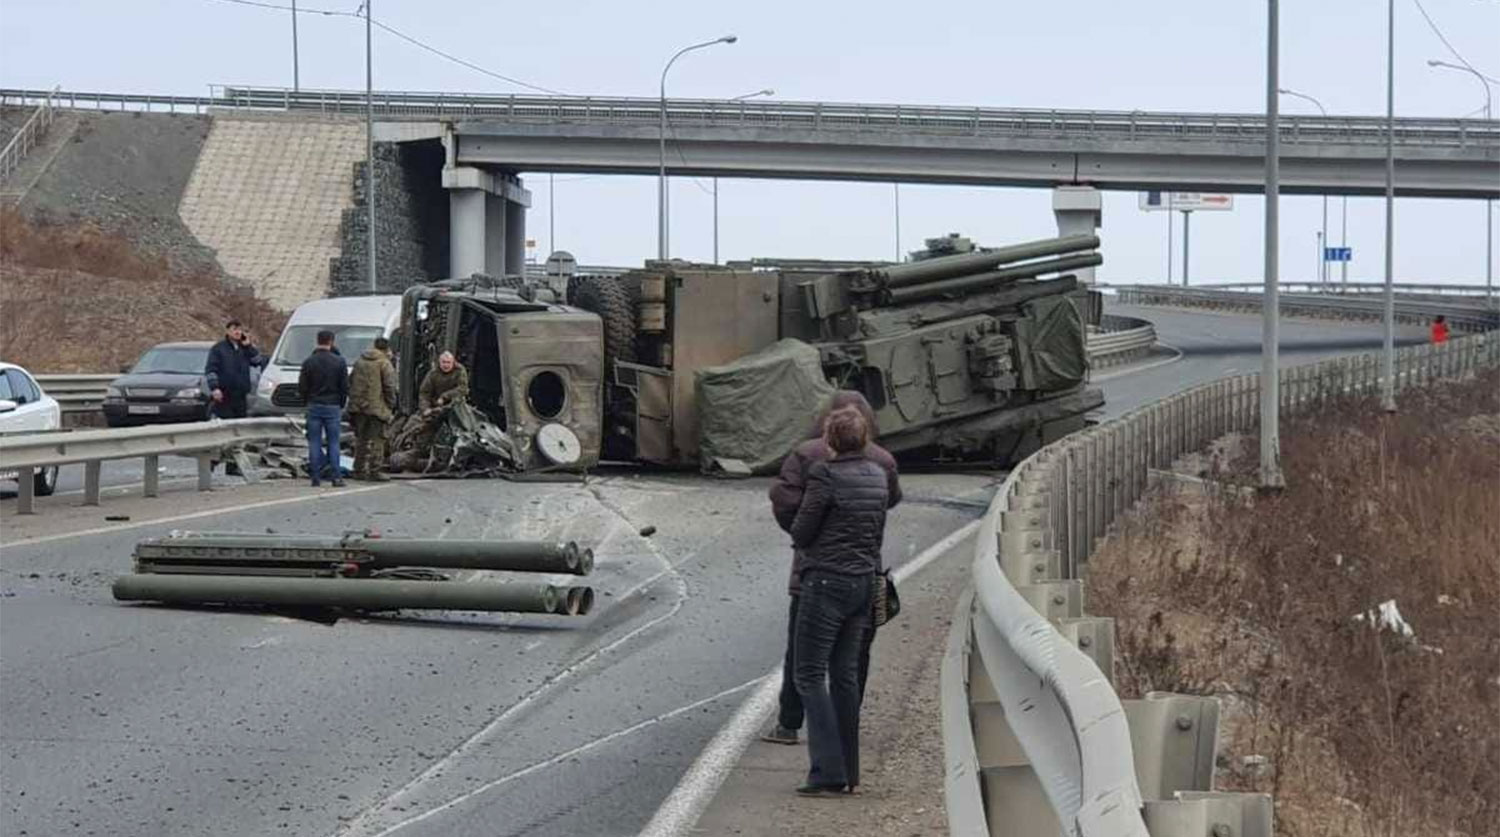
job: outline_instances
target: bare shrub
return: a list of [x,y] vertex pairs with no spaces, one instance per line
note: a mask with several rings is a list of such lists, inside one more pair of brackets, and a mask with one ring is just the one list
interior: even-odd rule
[[[1403,393],[1398,414],[1386,415],[1370,400],[1344,401],[1283,423],[1286,492],[1246,502],[1237,491],[1161,486],[1122,523],[1090,565],[1088,584],[1093,610],[1118,618],[1119,685],[1123,695],[1158,689],[1227,695],[1224,787],[1275,792],[1279,834],[1410,835],[1500,835],[1500,557],[1500,438],[1474,430],[1474,417],[1500,415],[1500,373],[1492,371],[1470,381]],[[1413,635],[1376,627],[1375,608],[1393,600]],[[1266,756],[1272,768],[1262,775],[1237,769],[1239,757]]]
[[137,250],[126,238],[83,223],[51,224],[31,221],[13,210],[0,210],[0,344],[0,356],[38,372],[108,372],[134,360],[146,348],[163,341],[217,339],[228,316],[236,317],[252,329],[260,346],[269,347],[284,324],[285,316],[246,290],[212,273],[173,273],[164,258]]

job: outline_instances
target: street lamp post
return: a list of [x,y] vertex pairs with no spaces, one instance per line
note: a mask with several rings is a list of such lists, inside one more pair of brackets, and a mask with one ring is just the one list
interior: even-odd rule
[[[1327,262],[1324,250],[1328,243],[1328,202],[1326,192],[1322,197],[1322,224],[1321,228],[1317,270],[1318,281],[1326,286],[1328,280],[1327,269]],[[1278,93],[1310,101],[1317,107],[1322,115],[1326,118],[1328,113],[1319,100],[1309,95],[1285,88],[1279,88]],[[1345,195],[1343,209],[1346,215],[1347,207],[1347,196]]]
[[667,128],[666,85],[667,74],[676,60],[688,52],[709,47],[721,43],[732,44],[737,41],[737,36],[728,35],[712,40],[687,46],[676,52],[665,65],[660,78],[659,174],[658,203],[658,259],[663,260],[669,259],[668,202],[668,192],[666,174],[666,153],[665,149]]
[[1278,258],[1279,136],[1278,77],[1279,73],[1278,40],[1279,23],[1278,0],[1268,0],[1268,49],[1267,54],[1265,226],[1262,371],[1260,385],[1260,487],[1262,491],[1279,491],[1286,486],[1279,459],[1279,386],[1278,351],[1279,337]]
[[1394,358],[1394,291],[1393,287],[1394,253],[1394,126],[1394,0],[1388,0],[1388,57],[1386,151],[1384,302],[1384,336],[1382,374],[1382,408],[1388,412],[1394,412],[1396,408],[1394,397],[1395,383]]
[[[719,246],[718,177],[714,176],[712,180],[713,215],[713,264],[719,264]],[[732,97],[729,101],[740,101],[761,96],[771,96],[775,94],[774,89],[768,88]]]
[[[1486,199],[1485,273],[1486,283],[1486,302],[1493,302],[1493,200]],[[1485,121],[1493,119],[1491,106],[1492,98],[1489,82],[1484,75],[1471,67],[1449,63],[1439,60],[1428,60],[1429,67],[1453,69],[1471,74],[1483,85],[1485,96],[1483,111]]]
[[367,83],[366,120],[367,138],[366,196],[368,228],[367,243],[369,290],[373,293],[378,289],[377,278],[376,247],[376,201],[374,177],[375,161],[373,151],[373,104],[372,17],[371,0],[364,0],[363,6],[366,19],[366,45]]
[[292,47],[293,55],[293,89],[295,93],[300,90],[298,36],[297,8],[296,0],[291,0]]

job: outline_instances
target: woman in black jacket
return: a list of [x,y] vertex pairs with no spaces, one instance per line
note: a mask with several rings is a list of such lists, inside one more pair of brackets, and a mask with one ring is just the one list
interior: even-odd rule
[[870,430],[858,410],[844,409],[829,414],[824,437],[834,456],[808,468],[804,497],[791,527],[792,539],[805,556],[795,633],[795,684],[806,709],[810,765],[808,780],[797,792],[811,796],[855,792],[859,782],[858,738],[860,703],[858,664],[860,642],[871,626],[873,584],[879,571],[889,489],[886,470],[865,455]]

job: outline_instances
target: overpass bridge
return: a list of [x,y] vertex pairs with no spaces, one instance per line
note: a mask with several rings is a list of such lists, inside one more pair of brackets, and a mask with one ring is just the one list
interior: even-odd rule
[[[676,175],[951,184],[1053,188],[1060,234],[1093,232],[1100,220],[1099,190],[1263,191],[1266,123],[1260,114],[1025,109],[759,100],[667,99],[665,105],[669,136],[668,173]],[[400,142],[441,141],[447,151],[442,184],[450,190],[453,272],[520,272],[526,193],[516,176],[523,172],[657,173],[662,100],[654,98],[507,95],[380,91],[372,95],[377,140]],[[1406,117],[1395,120],[1396,193],[1402,197],[1500,198],[1500,121]],[[1378,195],[1384,192],[1386,123],[1380,116],[1284,116],[1281,127],[1281,189],[1288,194]],[[211,110],[356,117],[366,110],[365,92],[215,85],[207,97],[0,89],[0,105],[51,100],[63,106]]]

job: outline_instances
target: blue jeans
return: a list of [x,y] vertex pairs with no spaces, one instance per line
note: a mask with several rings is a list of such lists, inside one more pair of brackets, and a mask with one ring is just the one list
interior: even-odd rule
[[341,407],[329,404],[310,404],[306,412],[306,430],[309,453],[309,466],[312,485],[318,485],[325,467],[331,466],[333,479],[341,479],[340,462],[340,437]]
[[835,787],[860,783],[859,729],[861,705],[859,659],[872,625],[871,575],[854,576],[815,570],[804,572],[799,599],[794,640],[794,681],[806,713],[810,767],[807,784]]

